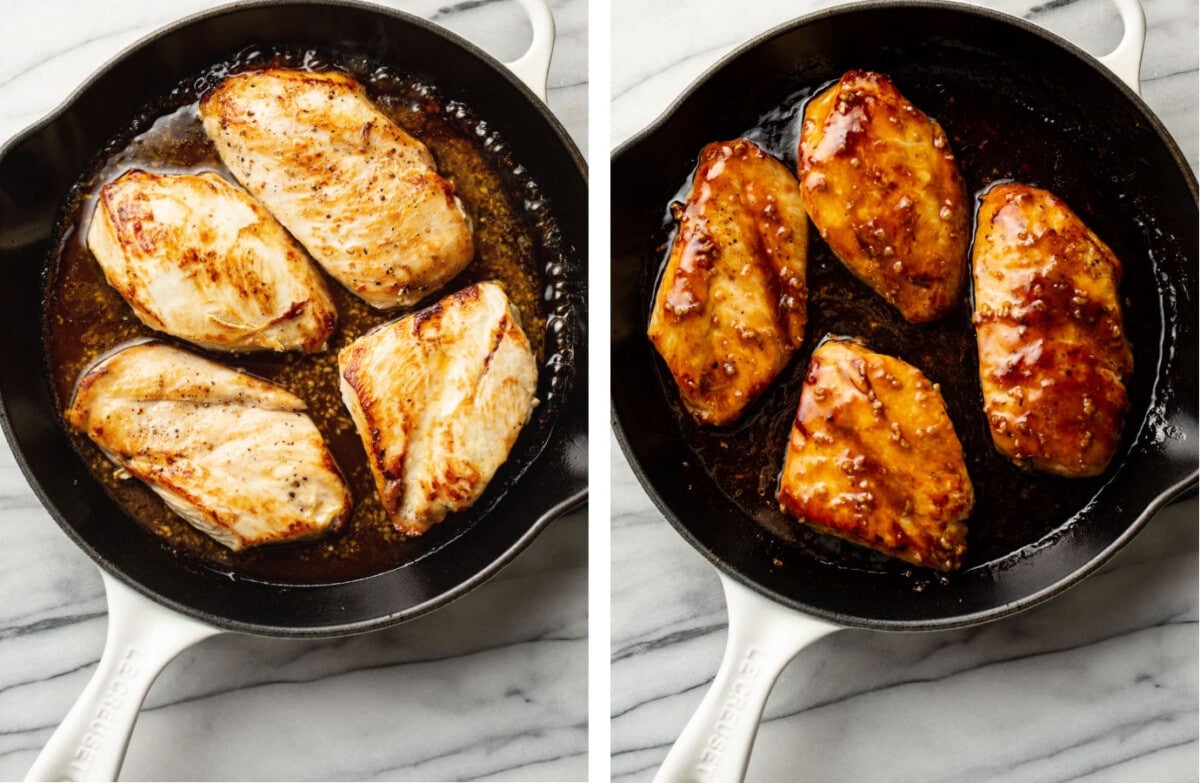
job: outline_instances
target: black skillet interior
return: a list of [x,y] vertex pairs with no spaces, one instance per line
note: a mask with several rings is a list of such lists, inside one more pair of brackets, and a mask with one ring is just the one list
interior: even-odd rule
[[[547,108],[500,65],[472,45],[420,19],[372,6],[341,2],[253,3],[183,21],[123,53],[74,95],[61,110],[9,144],[0,155],[0,259],[6,281],[0,289],[0,359],[7,369],[0,377],[4,430],[31,485],[65,531],[105,569],[168,606],[227,628],[276,635],[309,636],[359,632],[409,619],[440,605],[479,584],[520,551],[549,521],[585,499],[587,484],[585,312],[587,188],[583,158]],[[513,159],[527,167],[557,220],[568,269],[553,271],[558,297],[551,306],[562,365],[540,392],[543,402],[518,446],[521,464],[510,469],[507,488],[488,491],[495,500],[471,534],[429,539],[437,545],[406,566],[347,583],[283,586],[231,578],[172,554],[159,540],[132,522],[92,477],[64,434],[43,371],[41,330],[43,277],[57,211],[71,186],[102,147],[145,105],[184,78],[251,46],[266,44],[331,50],[361,55],[412,74],[472,108],[511,147]]]
[[[688,541],[725,572],[785,605],[844,624],[898,630],[965,625],[1016,611],[1068,586],[1094,568],[1132,536],[1153,510],[1195,480],[1197,459],[1196,184],[1182,156],[1140,100],[1071,45],[1020,21],[958,5],[863,4],[817,14],[762,36],[707,73],[655,126],[623,147],[614,157],[612,195],[612,363],[614,424],[631,465],[658,506]],[[810,229],[809,322],[805,343],[784,373],[739,424],[717,430],[700,428],[684,413],[669,374],[644,335],[652,294],[671,235],[667,206],[688,183],[702,145],[747,134],[794,169],[798,123],[804,100],[851,67],[889,73],[903,93],[946,128],[970,191],[1010,177],[1048,188],[1063,197],[1124,259],[1123,296],[1136,365],[1123,443],[1107,474],[1095,480],[1073,481],[1020,473],[994,454],[983,418],[968,290],[953,313],[933,325],[908,325],[843,268]],[[861,336],[873,348],[905,358],[941,384],[978,493],[967,562],[960,573],[943,578],[815,533],[782,516],[772,499],[805,367],[814,345],[827,333]]]

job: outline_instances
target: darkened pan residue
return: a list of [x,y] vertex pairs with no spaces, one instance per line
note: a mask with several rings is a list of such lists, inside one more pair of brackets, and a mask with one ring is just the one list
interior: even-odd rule
[[[573,380],[573,350],[581,325],[575,322],[578,293],[567,280],[575,262],[563,244],[549,206],[524,166],[512,159],[503,139],[467,107],[408,75],[360,57],[308,50],[250,49],[187,80],[140,112],[106,147],[74,187],[55,230],[54,251],[47,267],[44,336],[48,372],[60,411],[67,407],[78,375],[99,356],[126,342],[151,336],[277,383],[302,397],[348,481],[356,506],[341,531],[312,542],[231,552],[188,525],[139,482],[114,478],[114,466],[87,437],[71,431],[72,442],[95,476],[136,521],[159,536],[187,565],[197,562],[235,577],[285,583],[337,582],[367,576],[418,559],[466,531],[491,508],[545,445],[554,417]],[[296,352],[239,354],[207,351],[143,327],[117,293],[109,287],[84,240],[99,188],[132,166],[155,171],[215,171],[234,182],[201,128],[197,108],[199,98],[228,74],[270,65],[352,72],[382,110],[430,148],[443,175],[450,179],[475,224],[476,258],[463,273],[415,307],[377,312],[326,276],[340,319],[327,351],[310,356]],[[337,351],[375,326],[415,311],[474,281],[499,280],[517,307],[540,364],[538,396],[542,403],[483,497],[469,511],[452,515],[421,538],[408,539],[393,530],[378,500],[359,437],[342,402],[337,381]]]
[[[775,491],[805,371],[814,347],[829,334],[857,336],[873,350],[903,358],[939,384],[964,451],[976,495],[975,513],[970,517],[966,569],[1003,563],[1056,539],[1111,477],[1143,427],[1162,427],[1161,400],[1155,399],[1154,381],[1164,332],[1173,329],[1157,306],[1160,288],[1153,251],[1183,254],[1178,242],[1159,228],[1131,218],[1138,189],[1109,174],[1122,168],[1105,166],[1121,148],[1101,143],[1106,133],[1089,127],[1078,111],[1052,98],[1044,84],[985,81],[990,69],[979,61],[995,55],[946,44],[876,52],[873,61],[843,65],[888,73],[904,95],[946,130],[969,191],[977,196],[996,180],[1013,179],[1045,188],[1060,196],[1113,250],[1125,267],[1121,288],[1126,328],[1136,361],[1128,389],[1131,405],[1118,451],[1105,475],[1091,479],[1065,479],[1019,470],[995,452],[983,412],[974,329],[972,325],[969,273],[958,301],[945,317],[930,324],[912,325],[845,269],[810,224],[808,268],[809,306],[805,341],[789,366],[735,426],[717,429],[698,426],[682,407],[669,370],[657,360],[658,381],[673,404],[677,420],[663,426],[679,426],[692,450],[680,459],[699,465],[734,504],[766,530],[764,545],[784,571],[790,557],[812,558],[836,568],[912,576],[916,590],[950,580],[809,529],[779,512]],[[740,132],[796,170],[799,127],[805,102],[838,79],[844,70],[828,63],[756,91],[732,112],[749,120]],[[647,323],[653,293],[673,237],[674,221],[666,208],[658,257],[648,260],[643,299]],[[690,175],[674,198],[683,200],[690,187]]]

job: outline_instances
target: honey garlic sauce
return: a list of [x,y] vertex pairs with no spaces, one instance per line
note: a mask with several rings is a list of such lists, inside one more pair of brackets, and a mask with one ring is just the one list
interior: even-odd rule
[[[1128,387],[1131,406],[1114,460],[1103,476],[1073,480],[1020,470],[995,451],[983,411],[969,281],[942,318],[927,324],[909,324],[878,295],[847,271],[814,229],[808,233],[808,322],[804,342],[782,374],[736,424],[723,428],[699,427],[679,404],[675,420],[691,450],[678,458],[707,476],[757,526],[763,558],[783,570],[796,558],[811,558],[835,568],[903,575],[919,590],[952,580],[819,533],[780,513],[775,493],[806,369],[814,348],[827,334],[858,337],[872,350],[904,359],[939,385],[964,453],[976,497],[974,513],[969,518],[965,570],[1007,563],[1069,531],[1070,523],[1120,465],[1144,420],[1154,425],[1154,369],[1165,324],[1159,310],[1154,253],[1183,253],[1176,240],[1142,218],[1130,216],[1137,206],[1137,183],[1120,179],[1122,149],[1104,147],[1104,132],[1091,129],[1068,105],[1040,98],[1038,85],[1007,85],[988,76],[1001,71],[1003,63],[980,64],[981,52],[923,44],[877,52],[872,61],[847,65],[887,73],[912,103],[941,124],[960,165],[967,192],[977,195],[997,180],[1018,179],[1051,190],[1072,207],[1124,262],[1121,305],[1136,367]],[[817,77],[795,77],[727,107],[730,114],[747,118],[742,134],[793,168],[804,105],[841,75],[832,70]],[[672,378],[659,362],[659,381],[668,400],[679,400]],[[665,211],[660,248],[669,248],[675,223]],[[646,276],[646,305],[648,313],[657,277]],[[968,203],[972,215],[979,204],[975,197]],[[676,200],[687,192],[684,181]]]
[[[354,425],[340,398],[336,355],[341,348],[374,327],[415,311],[472,282],[500,280],[519,313],[541,369],[540,399],[552,395],[565,360],[556,345],[547,346],[548,318],[554,319],[552,295],[564,287],[556,278],[567,265],[557,244],[558,231],[526,170],[512,161],[501,139],[465,106],[444,99],[434,87],[368,61],[323,52],[252,51],[186,82],[136,118],[78,183],[59,223],[47,283],[45,335],[46,357],[60,411],[68,406],[78,374],[103,354],[126,342],[153,337],[276,383],[301,397],[345,476],[355,502],[353,513],[341,531],[314,541],[232,553],[186,523],[140,482],[115,478],[115,467],[86,436],[70,431],[72,442],[95,476],[134,519],[159,536],[181,556],[235,577],[282,583],[336,582],[368,576],[411,561],[456,537],[519,473],[519,466],[504,465],[474,509],[451,517],[422,537],[409,540],[394,530],[385,516]],[[139,322],[127,304],[108,286],[85,241],[98,189],[132,166],[159,172],[215,171],[233,181],[201,127],[197,108],[199,97],[225,74],[267,65],[321,69],[343,67],[362,81],[379,108],[431,149],[441,174],[451,181],[473,222],[477,256],[463,273],[415,307],[378,312],[325,276],[338,313],[338,326],[325,351],[310,356],[298,352],[237,354],[208,351],[151,330]],[[519,462],[522,440],[518,442],[508,462]],[[536,429],[542,405],[526,429]]]

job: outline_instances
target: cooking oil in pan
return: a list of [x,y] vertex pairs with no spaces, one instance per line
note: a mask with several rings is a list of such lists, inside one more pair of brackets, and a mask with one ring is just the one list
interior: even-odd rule
[[[147,108],[109,144],[75,188],[59,224],[47,282],[45,336],[46,358],[60,410],[67,407],[77,376],[99,356],[126,342],[153,337],[269,380],[301,396],[346,477],[354,499],[353,514],[341,530],[317,541],[231,552],[188,525],[140,482],[114,478],[114,467],[87,437],[71,432],[72,442],[93,473],[127,513],[183,557],[236,577],[283,583],[337,582],[370,575],[410,562],[455,538],[486,513],[539,450],[548,435],[560,392],[571,385],[573,338],[570,270],[575,263],[566,253],[549,206],[525,167],[513,160],[501,136],[463,104],[445,99],[436,88],[385,65],[328,52],[253,49],[188,80]],[[476,257],[463,273],[417,307],[376,312],[331,279],[326,281],[339,315],[338,327],[325,351],[311,356],[297,352],[236,354],[207,351],[146,328],[110,286],[85,243],[98,189],[131,167],[163,172],[214,171],[233,181],[199,123],[198,100],[225,75],[267,65],[350,71],[363,83],[378,106],[431,150],[442,174],[451,180],[475,225]],[[449,518],[421,538],[407,539],[392,528],[379,501],[359,437],[341,400],[337,377],[337,353],[342,347],[379,324],[393,320],[471,282],[500,280],[517,309],[540,363],[539,406],[507,461],[474,508]]]

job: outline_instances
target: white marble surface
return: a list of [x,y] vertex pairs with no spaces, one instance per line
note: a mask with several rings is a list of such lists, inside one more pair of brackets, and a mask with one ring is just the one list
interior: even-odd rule
[[[1004,621],[961,631],[908,635],[845,631],[826,637],[801,653],[785,670],[769,701],[748,772],[748,781],[1196,781],[1197,773],[1197,503],[1194,499],[1167,508],[1101,572],[1048,604]],[[612,779],[648,782],[707,689],[724,652],[726,613],[716,572],[663,519],[641,489],[614,440],[612,444]],[[739,4],[735,13],[719,0],[694,0],[684,12],[677,3],[613,0],[612,141],[617,144],[655,119],[701,72],[749,37],[829,2],[771,0]],[[1146,0],[1148,43],[1142,70],[1144,96],[1174,135],[1194,169],[1197,161],[1197,6],[1194,0]],[[1108,0],[1057,0],[1037,7],[1029,0],[1001,0],[990,5],[1037,22],[1095,54],[1106,53],[1120,39],[1120,19]]]
[[[460,780],[473,779],[578,780],[587,776],[587,514],[581,511],[554,523],[517,560],[476,591],[431,615],[386,631],[332,641],[291,641],[228,635],[209,640],[179,656],[152,689],[128,752],[122,779]],[[0,779],[19,779],[86,683],[102,648],[106,624],[103,592],[97,569],[62,533],[29,490],[6,445],[0,445],[0,512],[6,543],[0,550]],[[94,69],[129,43],[180,17],[213,5],[203,0],[40,0],[30,3],[5,3],[0,35],[0,141],[49,112]],[[552,1],[559,37],[550,75],[549,104],[582,148],[586,139],[587,0]],[[390,4],[435,20],[505,61],[517,58],[530,38],[521,8],[512,2],[418,0]]]

